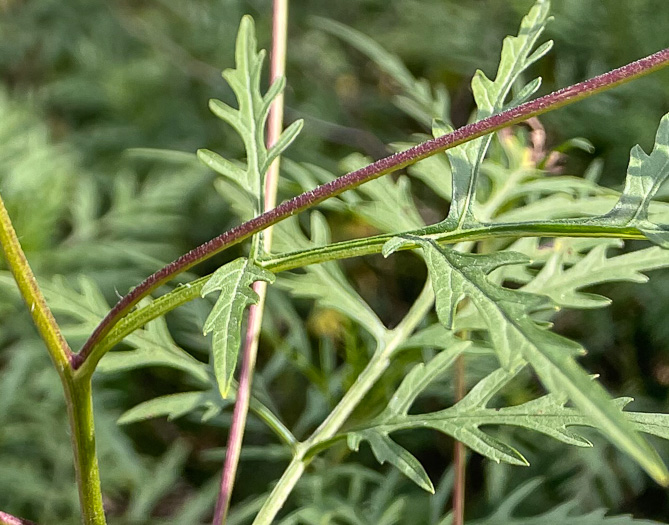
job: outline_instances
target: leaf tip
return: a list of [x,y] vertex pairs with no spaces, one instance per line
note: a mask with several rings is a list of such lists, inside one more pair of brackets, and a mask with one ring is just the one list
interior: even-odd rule
[[403,245],[409,244],[409,240],[405,238],[397,236],[392,238],[385,243],[382,248],[382,255],[386,258],[393,253],[400,249]]

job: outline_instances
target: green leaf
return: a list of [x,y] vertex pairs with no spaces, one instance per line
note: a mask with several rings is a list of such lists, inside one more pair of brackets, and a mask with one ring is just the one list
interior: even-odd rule
[[128,424],[162,416],[167,416],[168,421],[179,418],[200,408],[205,408],[206,410],[202,417],[203,422],[218,414],[226,404],[230,404],[226,400],[222,400],[216,391],[197,391],[172,394],[155,398],[139,404],[122,414],[118,420],[118,424]]
[[546,330],[544,326],[533,320],[531,315],[539,309],[544,309],[551,305],[546,297],[494,285],[486,277],[487,273],[500,266],[522,262],[522,257],[505,252],[489,256],[460,254],[449,248],[442,248],[433,241],[412,236],[409,240],[395,238],[384,247],[384,255],[390,253],[403,243],[414,242],[421,246],[434,286],[437,313],[441,321],[448,327],[452,326],[455,308],[466,296],[475,305],[487,328],[493,334],[492,341],[502,366],[511,371],[517,370],[525,361],[530,363],[546,388],[551,392],[569,397],[578,409],[591,416],[596,425],[614,444],[634,458],[654,479],[663,484],[669,482],[669,473],[654,449],[634,429],[615,407],[602,387],[590,378],[573,358],[583,350],[576,343]]
[[[567,396],[562,394],[549,394],[519,405],[501,408],[487,408],[489,401],[503,389],[516,374],[499,368],[478,382],[462,400],[452,407],[434,412],[408,415],[409,409],[419,394],[425,390],[429,384],[446,371],[461,349],[439,353],[429,363],[416,365],[402,382],[383,412],[359,429],[348,433],[349,442],[355,444],[364,439],[369,441],[374,434],[388,440],[388,434],[401,430],[421,428],[430,428],[454,437],[475,451],[497,462],[502,461],[517,465],[528,465],[520,453],[508,445],[488,435],[480,429],[481,426],[500,425],[520,427],[542,433],[566,444],[581,447],[592,447],[589,441],[569,428],[574,426],[599,427],[596,419],[590,413],[566,406]],[[630,402],[630,398],[615,399],[611,406],[636,430],[669,439],[669,416],[664,414],[654,414],[623,412],[623,408]]]
[[347,437],[347,442],[350,449],[355,451],[359,450],[360,441],[367,441],[370,445],[373,453],[378,462],[383,464],[387,461],[413,481],[420,487],[434,495],[434,487],[426,472],[418,460],[405,449],[389,438],[388,435],[381,432],[371,431],[360,431],[362,432],[349,433]]
[[214,370],[222,397],[226,398],[232,381],[237,362],[237,358],[241,341],[241,329],[243,313],[247,306],[257,303],[259,297],[250,287],[256,281],[262,280],[271,283],[275,280],[274,274],[255,265],[245,258],[240,258],[219,268],[204,286],[201,292],[202,298],[214,291],[221,291],[219,297],[203,327],[203,334],[213,333],[213,340],[212,345],[214,365]]
[[669,247],[669,227],[652,223],[648,217],[649,204],[661,185],[669,178],[669,113],[661,119],[656,135],[655,146],[648,156],[638,144],[631,151],[629,164],[623,192],[618,201],[610,212],[595,221],[636,227],[646,235],[649,239],[665,248]]
[[[540,0],[522,20],[518,36],[509,36],[504,39],[498,71],[494,82],[487,78],[483,72],[478,69],[472,81],[472,89],[478,109],[476,120],[484,119],[500,111],[504,108],[506,98],[512,87],[523,71],[550,49],[551,43],[547,42],[531,54],[531,52],[544,29],[548,20],[549,2]],[[493,136],[487,135],[452,149],[446,152],[452,167],[453,177],[453,198],[447,219],[443,224],[461,228],[470,223],[476,223],[473,210],[479,170]],[[519,92],[521,97],[529,97],[538,87],[538,82],[532,81]]]
[[206,149],[199,149],[196,156],[205,164],[213,170],[239,184],[250,192],[250,188],[243,183],[245,176],[245,170],[236,164],[224,158],[216,153]]
[[669,267],[669,251],[659,247],[648,248],[610,257],[606,255],[610,247],[615,245],[619,246],[623,243],[609,240],[605,242],[601,242],[589,251],[587,255],[567,269],[564,269],[566,252],[573,250],[572,243],[563,240],[560,250],[555,252],[532,281],[522,288],[525,291],[547,295],[558,305],[571,308],[596,308],[609,305],[611,301],[607,297],[579,291],[581,288],[605,282],[622,281],[645,283],[649,278],[641,272]]
[[448,93],[443,85],[432,86],[424,79],[416,79],[397,56],[388,52],[372,39],[360,32],[333,20],[321,18],[313,18],[315,26],[332,34],[343,40],[371,59],[384,72],[396,81],[404,94],[395,96],[394,104],[428,128],[433,118],[447,119],[449,114],[449,102]]
[[261,74],[265,54],[265,50],[258,51],[253,19],[247,15],[242,18],[237,37],[235,52],[235,68],[223,70],[223,77],[233,90],[239,106],[238,110],[219,100],[210,100],[209,107],[214,114],[235,129],[243,141],[246,152],[246,161],[243,167],[226,159],[215,153],[205,149],[198,150],[198,158],[212,169],[240,186],[254,199],[254,215],[260,211],[262,192],[264,177],[272,161],[281,154],[295,139],[304,125],[301,120],[293,122],[282,134],[276,144],[268,151],[265,142],[265,128],[271,104],[284,89],[285,81],[283,77],[277,78],[263,96],[260,89]]
[[304,121],[302,120],[297,120],[288,126],[281,134],[279,138],[267,153],[267,157],[262,167],[262,173],[266,172],[273,161],[284,151],[288,148],[297,137],[303,127]]

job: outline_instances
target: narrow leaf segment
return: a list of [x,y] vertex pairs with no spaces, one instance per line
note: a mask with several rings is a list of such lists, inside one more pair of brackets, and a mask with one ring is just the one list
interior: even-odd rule
[[613,209],[604,216],[596,218],[591,222],[629,226],[637,228],[652,241],[665,248],[669,248],[669,226],[655,224],[648,219],[648,210],[651,200],[657,192],[660,187],[669,177],[669,114],[665,114],[661,120],[657,130],[655,145],[651,153],[647,155],[640,146],[636,145],[631,151],[626,180],[623,192]]
[[258,295],[250,288],[254,282],[260,280],[272,283],[275,278],[274,274],[255,265],[245,258],[240,258],[223,266],[217,270],[203,288],[201,293],[203,297],[214,291],[221,291],[219,297],[203,327],[204,335],[213,332],[213,348],[214,370],[222,397],[226,398],[230,388],[236,366],[241,340],[241,329],[244,310],[250,305],[258,302]]

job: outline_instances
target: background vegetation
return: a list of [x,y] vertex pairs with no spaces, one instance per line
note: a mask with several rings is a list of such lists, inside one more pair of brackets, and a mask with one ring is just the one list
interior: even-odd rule
[[[208,112],[208,98],[233,99],[220,77],[220,70],[233,64],[233,42],[241,15],[251,13],[256,20],[261,48],[269,44],[269,2],[152,1],[138,2],[0,0],[0,188],[28,256],[67,330],[65,334],[76,349],[96,322],[68,300],[67,291],[77,287],[95,310],[185,250],[225,230],[238,220],[214,188],[214,174],[188,157],[174,154],[169,162],[130,148],[161,148],[191,153],[204,146],[232,159],[243,154],[241,141]],[[465,123],[474,107],[468,84],[476,67],[491,73],[496,66],[503,36],[513,33],[532,2],[415,0],[346,2],[293,1],[288,50],[287,120],[306,118],[305,129],[288,156],[342,173],[338,160],[355,151],[377,158],[389,152],[384,145],[424,131],[391,104],[397,86],[364,56],[314,25],[314,14],[358,28],[400,57],[415,75],[446,86],[451,96],[450,114],[456,125]],[[192,377],[160,366],[125,372],[110,368],[95,378],[96,421],[103,484],[112,523],[197,523],[212,511],[228,418],[223,412],[200,426],[198,414],[117,426],[116,419],[129,408],[159,395],[192,390]],[[0,281],[0,509],[44,523],[77,523],[79,513],[63,399],[57,377],[9,280]],[[663,520],[669,513],[668,498],[629,461],[593,434],[596,448],[581,450],[515,430],[514,440],[532,465],[524,470],[471,457],[468,491],[469,518],[486,516],[511,494],[515,494],[518,514],[531,514],[565,503],[581,514],[601,507],[642,518]],[[276,293],[268,308],[285,314],[269,318],[264,332],[257,389],[266,393],[298,436],[308,430],[361,368],[365,335],[338,314],[305,301],[290,306]],[[584,366],[600,375],[612,394],[634,396],[636,410],[666,411],[669,376],[669,301],[669,277],[657,271],[652,286],[617,285],[611,290],[595,290],[614,298],[612,308],[559,316],[557,330],[582,342],[590,351]],[[536,66],[547,92],[623,64],[666,46],[669,12],[663,0],[635,0],[634,4],[589,0],[557,1],[547,36],[557,41],[553,52]],[[580,176],[596,160],[601,179],[613,186],[622,183],[630,147],[637,142],[649,151],[660,116],[669,110],[669,73],[661,72],[545,117],[549,146],[580,136],[593,142],[591,151],[572,150],[563,170]],[[451,443],[440,435],[408,434],[405,440],[443,490],[427,504],[427,496],[361,452],[362,467],[331,456],[302,481],[291,505],[315,511],[368,501],[370,524],[390,489],[403,495],[405,517],[417,512],[440,515],[448,498]],[[344,263],[354,287],[391,326],[415,297],[422,279],[400,263],[390,269],[378,256]],[[273,454],[273,439],[261,425],[251,419],[236,492],[236,520],[242,519],[281,471],[286,458]],[[211,303],[198,300],[166,318],[172,338],[198,358],[206,355],[208,342],[199,335]],[[372,232],[371,227],[348,213],[331,209],[327,214],[337,239]],[[323,407],[304,391],[309,383],[326,393]],[[207,274],[223,261],[219,258],[193,270]],[[82,274],[103,291],[100,298]],[[486,372],[472,368],[472,382]],[[516,403],[528,394],[518,387]]]

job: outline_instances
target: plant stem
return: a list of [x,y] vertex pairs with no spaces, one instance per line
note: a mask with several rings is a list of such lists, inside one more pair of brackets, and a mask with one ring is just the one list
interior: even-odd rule
[[75,458],[75,471],[79,494],[84,525],[105,525],[105,521],[95,443],[90,376],[76,377],[71,364],[72,353],[60,330],[43,296],[19,242],[3,201],[0,195],[0,241],[9,267],[41,337],[44,341],[58,373],[64,390],[71,432],[72,445]]
[[0,511],[0,525],[35,525],[35,523],[26,519],[16,517],[8,514],[4,512]]
[[[506,237],[591,237],[642,240],[647,238],[637,229],[624,226],[601,226],[575,224],[565,227],[564,221],[547,221],[538,223],[524,223],[493,225],[484,225],[478,228],[433,234],[431,238],[441,243],[448,244]],[[191,282],[188,286],[180,286],[155,300],[146,306],[130,313],[118,323],[93,351],[77,373],[92,373],[99,359],[123,338],[148,322],[161,316],[182,304],[200,297],[200,291],[211,276],[205,276]],[[261,266],[276,273],[308,265],[364,255],[376,254],[381,252],[383,244],[393,237],[404,233],[387,234],[337,243],[315,249],[278,255],[257,263]],[[408,243],[397,250],[410,250],[418,247]],[[417,236],[420,232],[413,231],[409,233]]]
[[[230,503],[240,456],[251,394],[252,379],[255,366],[267,290],[267,281],[258,281],[253,284],[253,289],[258,296],[258,302],[250,306],[245,340],[242,352],[242,363],[239,382],[224,464],[220,491],[212,525],[221,525],[225,523]],[[273,0],[273,21],[270,84],[283,77],[285,72],[287,29],[288,0]],[[274,100],[270,108],[267,135],[267,146],[268,150],[279,140],[283,126],[284,95],[282,91]],[[264,212],[275,207],[280,169],[280,157],[277,157],[270,166],[265,176],[264,189]],[[272,242],[272,231],[271,226],[262,233],[262,253],[270,253]],[[253,254],[255,260],[258,254]]]
[[81,505],[83,522],[86,525],[106,525],[103,505],[98,463],[96,453],[96,445],[94,428],[91,377],[74,377],[72,373],[68,371],[66,380],[63,381],[71,430],[71,436],[75,460],[75,470]]
[[[466,448],[462,442],[456,440],[454,444],[454,474],[453,497],[453,525],[464,525],[465,487]],[[463,354],[457,357],[456,366],[456,392],[455,399],[456,403],[464,397],[465,393],[465,359]]]
[[[519,223],[486,224],[461,230],[434,232],[432,227],[406,232],[386,234],[340,242],[312,249],[276,255],[261,261],[260,266],[276,273],[305,266],[329,261],[381,253],[383,245],[395,236],[408,235],[418,235],[430,238],[440,243],[451,244],[462,242],[471,242],[494,238],[543,237],[599,237],[642,240],[647,237],[635,227],[607,225],[597,225],[588,223],[588,219],[574,220],[568,223],[562,220]],[[416,249],[418,245],[408,244],[399,249],[404,250]]]
[[62,335],[53,315],[46,302],[23,251],[3,201],[0,195],[0,242],[9,268],[16,282],[22,297],[27,305],[34,323],[41,337],[45,343],[49,354],[60,375],[70,365],[70,359],[73,355],[69,346]]
[[654,54],[604,74],[560,90],[479,121],[462,127],[450,133],[382,159],[297,196],[230,230],[190,251],[150,276],[127,294],[114,306],[97,327],[73,360],[74,367],[78,368],[87,358],[97,343],[145,296],[180,273],[284,219],[339,194],[362,184],[479,137],[588,97],[657,70],[669,64],[669,47]]
[[365,368],[334,409],[308,439],[297,447],[296,453],[282,476],[270,494],[254,521],[254,525],[270,525],[285,502],[307,466],[313,458],[313,450],[318,448],[318,445],[332,438],[342,426],[359,403],[389,366],[393,354],[415,329],[432,307],[434,300],[434,293],[429,278],[420,295],[407,314],[394,330],[389,330],[385,339],[380,344]]

